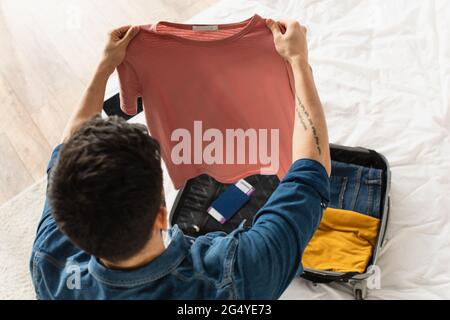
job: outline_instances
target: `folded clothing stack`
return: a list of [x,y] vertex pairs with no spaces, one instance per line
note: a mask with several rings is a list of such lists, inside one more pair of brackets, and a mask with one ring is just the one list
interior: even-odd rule
[[339,272],[364,272],[370,260],[375,245],[380,223],[380,208],[382,189],[382,170],[374,168],[339,162],[332,160],[332,170],[330,180],[330,198],[329,207],[325,210],[319,227],[304,252],[302,260],[305,267],[315,269]]

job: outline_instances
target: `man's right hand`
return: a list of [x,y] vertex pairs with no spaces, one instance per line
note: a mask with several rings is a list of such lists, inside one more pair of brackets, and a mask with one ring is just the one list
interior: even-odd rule
[[308,51],[306,37],[306,28],[296,21],[292,20],[287,20],[275,21],[271,19],[266,19],[266,25],[272,32],[276,49],[279,54],[292,64],[300,62],[300,63],[308,65]]
[[112,73],[117,66],[124,60],[126,53],[127,48],[132,39],[136,36],[139,31],[139,28],[135,26],[125,26],[112,30],[109,34],[107,42],[104,50],[102,59],[100,63],[103,66]]

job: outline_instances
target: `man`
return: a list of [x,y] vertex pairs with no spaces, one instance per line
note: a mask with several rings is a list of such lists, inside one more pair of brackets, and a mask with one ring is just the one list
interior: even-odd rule
[[132,27],[122,27],[112,32],[102,59],[79,107],[71,118],[63,136],[62,145],[56,147],[49,162],[47,198],[33,247],[30,267],[37,297],[43,299],[161,299],[176,298],[199,299],[274,299],[280,296],[295,276],[302,271],[301,254],[318,226],[329,198],[330,158],[326,123],[309,64],[305,29],[298,22],[266,20],[267,25],[273,33],[276,50],[291,64],[294,74],[296,97],[296,112],[293,145],[293,165],[264,207],[257,213],[252,228],[239,228],[230,234],[214,233],[193,239],[186,236],[175,226],[169,230],[171,241],[166,247],[162,233],[167,230],[167,212],[164,201],[159,145],[148,133],[144,126],[130,124],[118,118],[103,119],[97,116],[101,112],[107,79],[124,58],[127,46],[138,31]]

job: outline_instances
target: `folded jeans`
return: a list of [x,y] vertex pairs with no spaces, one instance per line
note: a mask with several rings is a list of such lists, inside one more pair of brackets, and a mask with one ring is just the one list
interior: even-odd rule
[[332,161],[332,168],[330,180],[330,200],[329,207],[354,211],[368,215],[376,218],[380,218],[380,207],[382,187],[382,170],[374,168],[345,163],[336,161]]

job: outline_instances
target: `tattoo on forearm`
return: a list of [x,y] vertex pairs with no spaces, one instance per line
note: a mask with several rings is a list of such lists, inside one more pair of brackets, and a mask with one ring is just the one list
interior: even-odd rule
[[304,120],[302,115],[297,105],[297,103],[295,107],[296,112],[301,124],[303,127],[306,132],[307,130],[307,126],[305,120]]
[[320,141],[314,124],[310,116],[305,107],[298,96],[296,96],[296,100],[297,102],[295,106],[296,113],[299,118],[300,122],[306,132],[308,129],[307,122],[311,128],[317,151],[318,151],[319,155],[321,155]]

